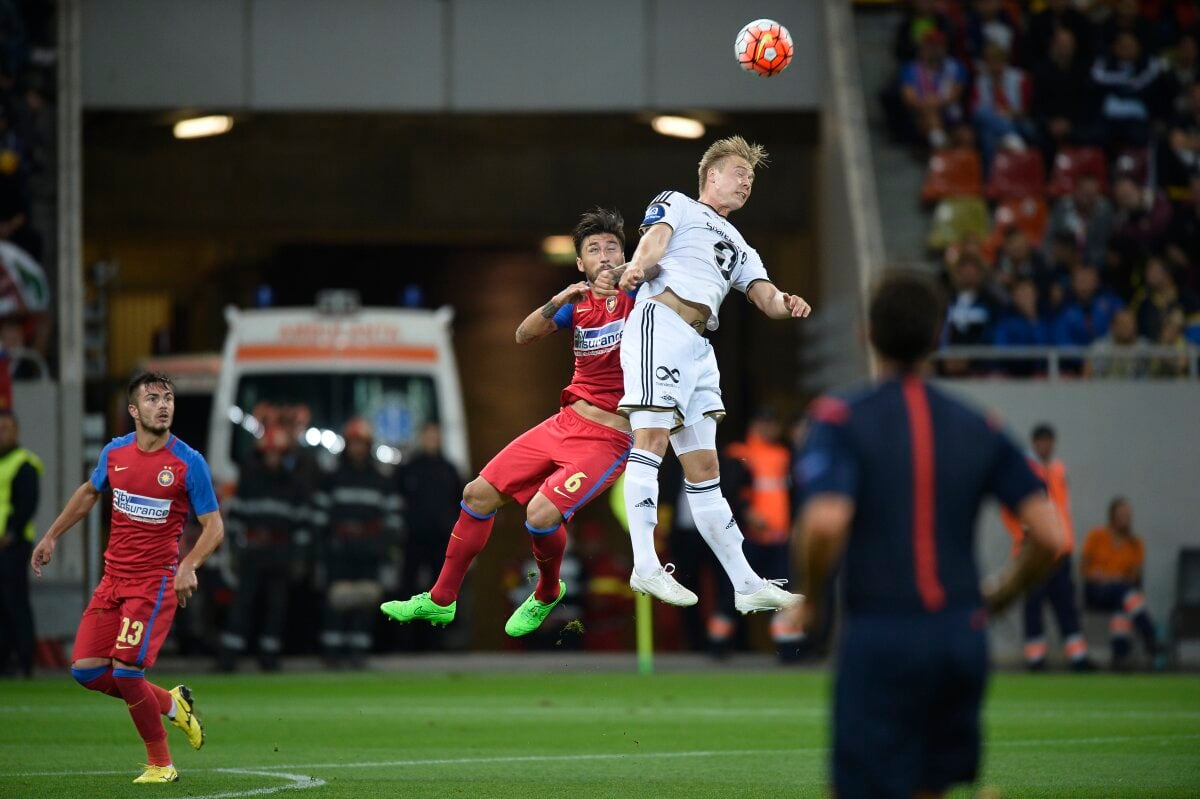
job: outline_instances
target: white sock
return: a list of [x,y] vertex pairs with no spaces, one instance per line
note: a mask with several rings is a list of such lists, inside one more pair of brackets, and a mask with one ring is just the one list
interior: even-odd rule
[[684,487],[696,526],[726,572],[736,592],[744,594],[753,593],[766,585],[766,581],[753,571],[742,550],[743,536],[733,517],[729,504],[720,491],[720,477],[694,485],[685,481]]
[[658,520],[659,472],[662,458],[649,451],[634,448],[630,451],[623,489],[634,561],[634,572],[643,577],[649,577],[662,567],[654,546],[654,530]]
[[175,699],[172,695],[171,705],[167,713],[166,712],[166,717],[171,720],[175,719],[177,711],[177,704]]

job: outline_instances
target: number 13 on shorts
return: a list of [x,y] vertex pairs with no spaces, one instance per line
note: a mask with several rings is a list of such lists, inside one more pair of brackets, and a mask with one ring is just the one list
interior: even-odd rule
[[138,645],[141,641],[144,630],[144,622],[137,620],[132,620],[127,616],[122,618],[120,632],[117,637],[117,643],[132,646]]

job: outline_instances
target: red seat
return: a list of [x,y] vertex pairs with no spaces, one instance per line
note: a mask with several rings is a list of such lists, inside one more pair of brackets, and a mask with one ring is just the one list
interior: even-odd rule
[[940,152],[936,152],[930,157],[921,194],[923,202],[929,203],[952,197],[971,196],[981,196],[983,192],[982,163],[980,156],[973,148],[961,147]]
[[1009,231],[1015,228],[1023,231],[1035,248],[1039,247],[1044,238],[1048,224],[1048,210],[1045,201],[1040,197],[1026,197],[1006,200],[997,206],[994,215],[992,231],[984,243],[983,250],[985,258],[990,262],[994,261]]
[[1101,185],[1101,191],[1107,193],[1107,164],[1103,150],[1091,147],[1073,148],[1064,147],[1060,149],[1054,160],[1051,176],[1045,192],[1050,196],[1056,198],[1072,193],[1078,179],[1085,174],[1095,177]]
[[1045,184],[1045,171],[1040,152],[1029,150],[1022,152],[1002,150],[993,158],[991,175],[987,185],[987,196],[994,200],[1001,200],[1038,196],[1042,195]]
[[1114,179],[1120,177],[1130,177],[1140,184],[1146,184],[1149,180],[1149,151],[1145,148],[1129,148],[1122,151],[1116,158],[1113,165],[1113,173]]

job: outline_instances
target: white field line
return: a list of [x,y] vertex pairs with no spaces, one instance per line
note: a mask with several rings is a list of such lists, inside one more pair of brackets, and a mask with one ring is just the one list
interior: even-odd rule
[[[492,764],[501,763],[598,761],[711,757],[739,757],[826,753],[828,747],[805,747],[801,748],[745,750],[712,750],[669,752],[643,752],[548,755],[410,759],[383,761],[315,763],[239,767],[188,768],[187,772],[208,772],[270,776],[291,780],[315,780],[309,776],[285,773],[285,770],[312,770],[346,768],[398,768],[420,766]],[[986,743],[985,748],[1076,746],[1113,743],[1148,742],[1168,743],[1178,741],[1200,739],[1198,734],[1034,739],[1015,740]],[[125,774],[129,771],[105,770],[76,771],[0,772],[0,778],[31,777],[101,776]],[[287,786],[276,790],[292,788]]]
[[242,775],[261,776],[276,779],[283,779],[289,782],[285,785],[237,791],[230,791],[193,797],[190,799],[239,799],[243,797],[264,796],[274,794],[282,791],[301,790],[321,787],[327,784],[325,780],[319,778],[301,774],[282,773],[274,771],[230,768],[228,769],[211,769],[214,771]]

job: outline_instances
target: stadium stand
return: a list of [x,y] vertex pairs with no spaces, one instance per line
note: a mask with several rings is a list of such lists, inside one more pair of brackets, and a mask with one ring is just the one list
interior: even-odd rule
[[[1122,3],[1080,11],[1070,5],[943,1],[908,3],[895,34],[896,83],[881,95],[893,137],[910,144],[927,165],[920,198],[929,214],[928,251],[942,255],[947,293],[962,302],[962,287],[953,267],[964,251],[980,255],[984,272],[978,292],[997,308],[996,322],[1012,317],[1015,324],[989,324],[995,334],[1006,330],[1006,340],[987,342],[1012,347],[1014,329],[1046,330],[1052,345],[1087,347],[1108,335],[1109,319],[1124,307],[1132,309],[1138,340],[1177,348],[1181,355],[1155,358],[1150,367],[1120,370],[1130,377],[1195,375],[1186,347],[1200,344],[1200,253],[1196,233],[1200,216],[1200,14],[1193,3]],[[921,76],[941,75],[945,88],[936,114],[919,114],[911,101],[914,91],[934,85]],[[1014,305],[1010,287],[1027,277],[1033,284],[1039,319],[1028,319],[1028,288],[1023,288],[1021,308]],[[996,367],[1009,375],[1044,372]],[[1092,274],[1073,274],[1091,266],[1100,283],[1093,289]],[[1042,333],[1017,338],[1042,341]]]

